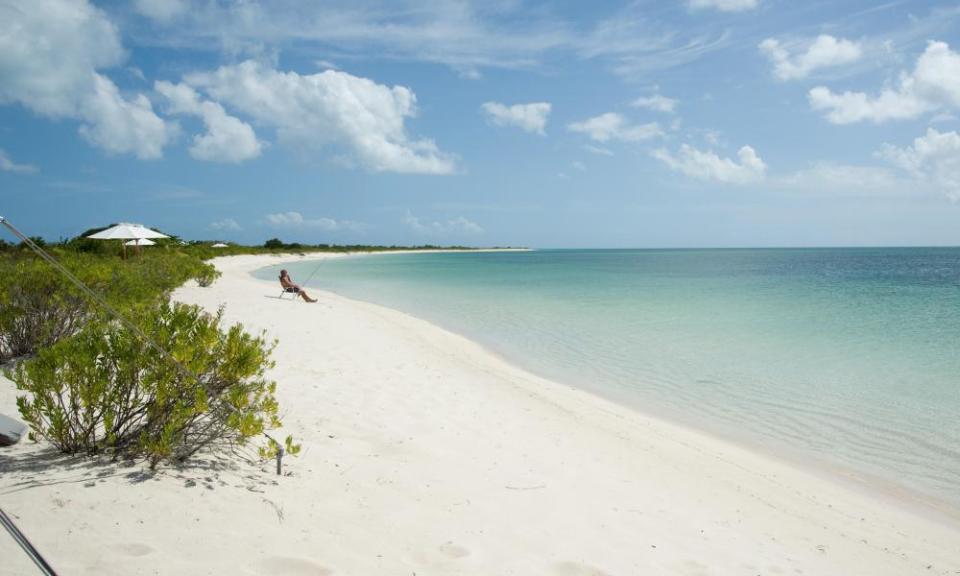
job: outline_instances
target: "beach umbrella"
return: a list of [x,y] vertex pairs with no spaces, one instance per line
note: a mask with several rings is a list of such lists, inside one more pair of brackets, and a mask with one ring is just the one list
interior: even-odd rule
[[213,248],[224,248],[228,247],[228,245],[224,243],[217,243],[212,245]]
[[[125,223],[119,223],[109,228],[97,233],[87,236],[91,239],[110,240],[121,240],[157,238],[168,238],[168,236],[145,227],[139,224]],[[125,256],[126,245],[124,243],[123,248]]]
[[125,243],[125,245],[130,246],[151,246],[157,244],[151,240],[144,238],[139,238],[137,239],[131,240]]

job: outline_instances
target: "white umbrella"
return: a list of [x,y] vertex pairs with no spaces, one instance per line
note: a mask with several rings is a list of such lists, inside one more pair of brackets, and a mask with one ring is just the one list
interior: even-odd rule
[[[133,239],[160,238],[168,238],[168,236],[145,227],[139,224],[124,223],[120,223],[102,231],[89,236],[87,238],[109,240],[116,239],[120,240]],[[125,256],[125,250],[126,244],[123,248]]]
[[224,243],[217,243],[212,245],[213,248],[224,248],[228,247],[228,245]]
[[125,243],[125,245],[130,246],[151,246],[157,244],[151,240],[144,238],[137,239],[131,240]]
[[111,239],[131,239],[154,238],[168,238],[168,236],[145,227],[139,224],[121,223],[107,229],[91,235],[87,238],[108,240]]

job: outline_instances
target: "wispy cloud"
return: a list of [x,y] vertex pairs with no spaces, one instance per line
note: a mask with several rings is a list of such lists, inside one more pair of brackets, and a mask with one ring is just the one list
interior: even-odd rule
[[759,0],[688,0],[687,4],[692,10],[709,9],[713,9],[725,12],[740,12],[756,8],[759,4]]
[[224,218],[210,223],[208,227],[213,230],[222,231],[240,231],[242,229],[238,222],[231,218]]
[[666,97],[659,94],[654,95],[636,98],[631,104],[633,107],[642,108],[656,112],[669,113],[674,113],[678,104],[678,100]]
[[28,164],[18,164],[11,159],[3,149],[0,149],[0,171],[22,174],[32,174],[38,172],[38,168],[36,166]]
[[414,215],[408,211],[403,218],[403,223],[410,229],[418,234],[430,236],[449,236],[478,235],[484,233],[484,229],[478,224],[462,216],[444,221],[426,221]]
[[481,107],[486,114],[490,122],[499,126],[515,126],[527,132],[535,133],[543,135],[551,109],[551,104],[546,102],[538,102],[523,104],[506,105],[496,102],[485,102]]
[[294,211],[289,212],[266,214],[265,219],[267,224],[273,227],[284,228],[309,228],[321,230],[329,232],[346,231],[360,232],[368,228],[364,223],[347,220],[337,220],[330,218],[323,217],[319,218],[305,218],[301,213]]
[[570,131],[587,135],[592,140],[602,143],[614,141],[637,142],[661,136],[663,132],[657,123],[634,124],[619,114],[611,112],[581,121],[570,123],[567,127]]

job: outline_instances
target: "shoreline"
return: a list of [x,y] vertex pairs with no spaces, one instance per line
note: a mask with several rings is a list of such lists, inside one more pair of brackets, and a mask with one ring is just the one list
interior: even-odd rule
[[[183,286],[173,298],[213,310],[225,304],[225,321],[279,340],[270,377],[277,381],[285,434],[292,432],[305,447],[299,457],[287,459],[285,477],[273,477],[270,464],[204,459],[187,467],[148,474],[140,464],[93,465],[88,461],[51,456],[42,446],[25,443],[0,451],[0,504],[55,566],[64,573],[359,574],[544,574],[566,576],[633,574],[810,574],[864,575],[953,574],[960,569],[959,530],[734,444],[526,372],[470,340],[405,313],[314,289],[317,304],[278,300],[269,283],[251,276],[253,269],[304,257],[231,256],[212,261],[224,275],[210,287]],[[10,413],[12,383],[0,380],[0,411]]]
[[[667,426],[673,426],[716,439],[795,468],[814,474],[822,479],[848,489],[859,491],[898,507],[909,513],[920,515],[960,530],[960,505],[904,484],[859,470],[849,465],[754,437],[747,433],[737,433],[728,429],[686,419],[675,413],[669,416],[657,415],[639,402],[614,393],[606,392],[599,387],[579,385],[555,376],[540,373],[524,365],[522,359],[511,357],[474,339],[469,335],[409,312],[374,302],[355,298],[336,292],[325,291],[317,287],[306,287],[313,292],[331,294],[350,302],[377,307],[407,316],[468,341],[488,354],[520,371],[526,372],[560,387],[570,387],[635,412],[643,417],[656,420]],[[332,257],[353,257],[380,254],[408,254],[422,252],[459,252],[459,250],[408,251],[367,253],[361,252],[336,254]],[[480,249],[476,251],[528,251],[533,249]],[[271,283],[255,276],[256,268],[250,271],[251,277],[261,282]],[[322,257],[313,260],[326,259]]]

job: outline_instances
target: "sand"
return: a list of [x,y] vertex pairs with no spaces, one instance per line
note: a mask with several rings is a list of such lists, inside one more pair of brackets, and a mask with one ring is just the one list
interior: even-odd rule
[[[509,364],[470,341],[403,313],[317,291],[318,304],[277,299],[278,286],[252,278],[248,272],[279,260],[267,255],[217,259],[224,276],[210,288],[184,287],[174,297],[212,309],[226,305],[226,319],[279,338],[272,377],[278,381],[285,428],[303,443],[303,453],[287,460],[283,477],[274,476],[271,463],[204,458],[190,467],[149,472],[141,465],[110,464],[57,456],[42,444],[23,443],[0,451],[0,504],[62,574],[134,574],[557,575],[865,575],[960,574],[960,529],[956,524],[786,462],[615,404],[582,391],[541,379]],[[0,533],[0,574],[22,574],[25,565],[10,539]],[[13,384],[0,380],[0,412],[15,414]]]

